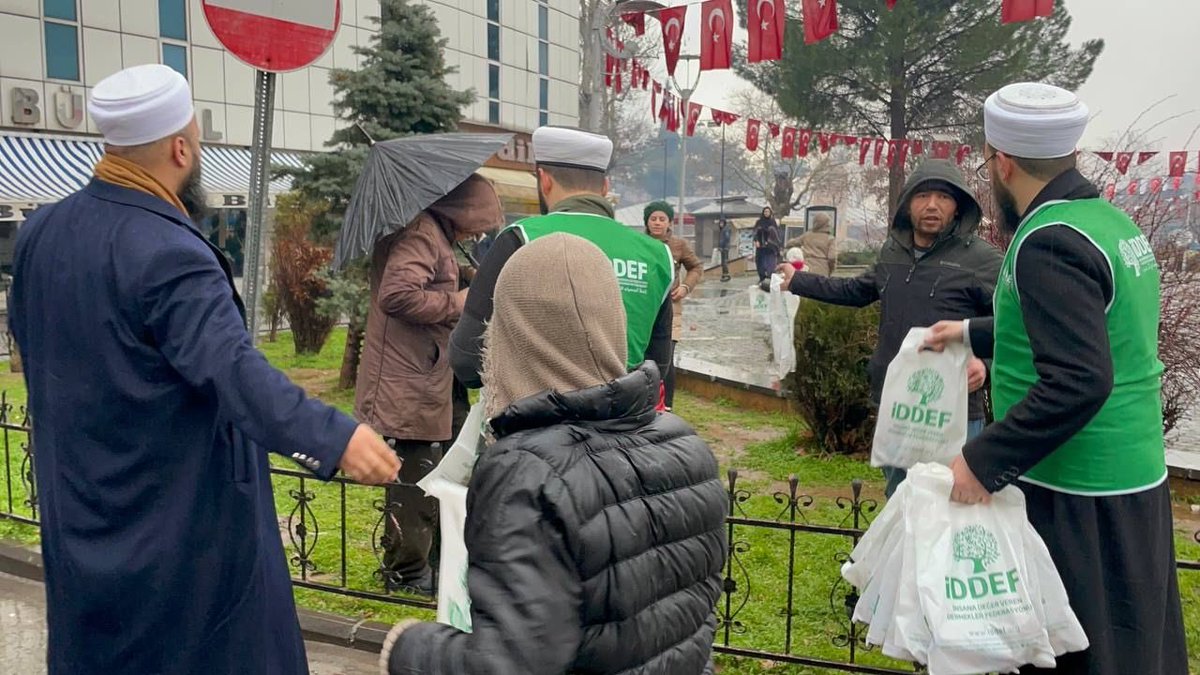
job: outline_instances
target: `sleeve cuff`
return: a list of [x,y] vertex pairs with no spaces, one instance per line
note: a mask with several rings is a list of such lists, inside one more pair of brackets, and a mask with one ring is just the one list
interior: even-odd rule
[[974,350],[972,348],[970,336],[970,319],[964,319],[962,322],[963,338],[963,342],[969,353],[974,354]]

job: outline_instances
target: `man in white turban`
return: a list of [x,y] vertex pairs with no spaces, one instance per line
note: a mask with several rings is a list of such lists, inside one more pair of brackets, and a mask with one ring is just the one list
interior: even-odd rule
[[374,431],[308,396],[265,361],[252,343],[227,259],[200,234],[188,216],[204,203],[199,185],[200,143],[187,81],[168,67],[148,64],[121,71],[96,84],[89,110],[107,145],[90,184],[61,202],[38,210],[19,230],[10,319],[24,362],[33,428],[48,611],[48,669],[50,674],[111,673],[300,675],[308,671],[272,496],[267,449],[286,454],[324,480],[340,469],[354,479],[373,484],[394,481],[400,464]]
[[1045,84],[1025,83],[1006,86],[988,99],[985,107],[986,159],[978,173],[991,184],[1003,228],[1013,238],[1002,265],[994,303],[994,318],[935,325],[930,346],[965,340],[979,358],[992,358],[992,398],[997,422],[967,444],[954,465],[954,500],[969,503],[987,501],[990,494],[1013,482],[1025,492],[1029,519],[1047,544],[1091,645],[1086,651],[1060,657],[1057,672],[1102,675],[1138,673],[1185,675],[1188,663],[1174,556],[1172,517],[1164,449],[1160,391],[1163,366],[1158,358],[1159,271],[1147,239],[1126,214],[1100,198],[1097,189],[1076,170],[1076,147],[1088,121],[1088,109],[1072,92]]

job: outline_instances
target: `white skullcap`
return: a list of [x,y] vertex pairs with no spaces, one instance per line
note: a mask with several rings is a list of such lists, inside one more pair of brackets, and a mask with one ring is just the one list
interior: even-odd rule
[[571,128],[559,127],[541,127],[535,131],[532,137],[535,163],[544,165],[580,168],[607,172],[613,154],[613,143],[608,137]]
[[1016,83],[1004,87],[990,96],[986,101],[984,110],[985,134],[988,144],[996,150],[1012,156],[1033,159],[1050,159],[1068,156],[1075,152],[1088,122],[1089,110],[1074,93],[1059,87],[1038,83]]
[[170,67],[158,64],[136,66],[122,70],[100,81],[92,91],[87,109],[107,144],[115,146],[137,146],[165,138],[184,129],[194,119],[194,109],[190,89],[186,79]]

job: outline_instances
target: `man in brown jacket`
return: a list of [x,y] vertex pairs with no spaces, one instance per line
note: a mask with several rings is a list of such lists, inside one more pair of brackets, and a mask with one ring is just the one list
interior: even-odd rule
[[785,245],[785,250],[795,247],[800,247],[803,252],[807,272],[824,276],[832,276],[836,270],[837,264],[837,244],[836,239],[831,232],[832,228],[831,218],[826,214],[819,214],[814,217],[812,230],[798,237],[788,241]]
[[370,305],[365,343],[356,388],[356,417],[378,429],[403,461],[398,484],[387,489],[383,568],[387,590],[403,589],[432,594],[432,573],[427,561],[437,516],[436,500],[424,496],[414,485],[442,459],[443,445],[452,439],[452,377],[448,357],[449,337],[462,312],[467,291],[459,289],[459,267],[452,245],[494,229],[504,221],[499,200],[490,182],[474,174],[450,193],[417,215],[405,228],[376,242],[371,262]]

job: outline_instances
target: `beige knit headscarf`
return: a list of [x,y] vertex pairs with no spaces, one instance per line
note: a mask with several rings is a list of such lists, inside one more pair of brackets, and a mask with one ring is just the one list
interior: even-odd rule
[[520,399],[549,390],[566,393],[605,384],[626,374],[626,318],[620,290],[610,260],[597,246],[581,238],[566,234],[552,234],[521,247],[505,264],[495,285],[493,318],[486,331],[482,379],[487,392],[485,413],[489,421]]

